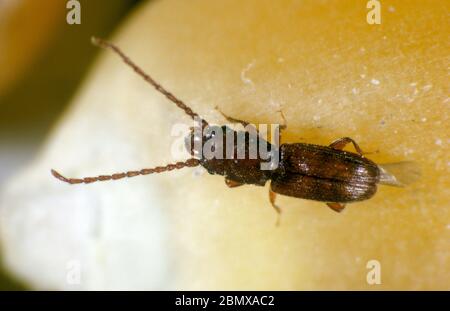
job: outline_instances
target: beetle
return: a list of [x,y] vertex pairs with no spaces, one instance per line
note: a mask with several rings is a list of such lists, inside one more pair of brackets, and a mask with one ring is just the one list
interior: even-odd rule
[[[265,144],[268,149],[279,156],[279,164],[272,170],[261,170],[261,164],[267,160],[259,156],[255,158],[245,157],[241,159],[235,158],[208,158],[203,155],[200,150],[215,134],[210,131],[206,134],[209,123],[202,118],[182,101],[158,83],[138,66],[115,45],[102,39],[92,38],[93,44],[112,51],[118,55],[122,60],[147,82],[176,105],[194,120],[199,120],[200,132],[193,128],[185,139],[187,151],[194,157],[185,161],[157,167],[108,175],[101,175],[96,177],[74,178],[66,178],[55,170],[51,170],[52,175],[61,181],[71,184],[88,184],[99,181],[117,180],[122,178],[159,173],[190,167],[202,166],[211,174],[224,176],[226,185],[232,188],[249,184],[263,187],[270,180],[269,198],[272,205],[279,214],[281,210],[275,203],[277,194],[298,198],[325,202],[334,211],[341,212],[347,203],[367,200],[375,194],[379,183],[395,186],[402,186],[399,181],[385,169],[364,156],[363,152],[359,146],[353,139],[346,137],[336,140],[328,146],[303,143],[282,144],[278,147],[259,137],[259,132],[235,131],[227,126],[220,127],[222,133],[231,132],[235,137],[244,136],[244,140],[233,142],[234,152],[240,148],[248,151],[250,142],[259,139],[259,143]],[[248,128],[249,122],[230,117],[222,113],[227,120],[233,123],[239,123]],[[357,152],[355,153],[342,150],[351,143]],[[202,141],[200,147],[195,145],[195,141]],[[286,128],[285,124],[279,127],[281,131]]]

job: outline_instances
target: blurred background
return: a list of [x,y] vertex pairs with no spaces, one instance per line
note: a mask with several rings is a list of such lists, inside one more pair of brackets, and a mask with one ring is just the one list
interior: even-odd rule
[[[94,35],[107,38],[131,10],[142,0],[78,0],[82,7],[81,24],[69,25],[66,21],[67,10],[66,5],[68,1],[58,0],[0,0],[0,177],[0,188],[6,179],[27,164],[37,153],[52,125],[63,111],[89,68],[99,50],[90,44],[90,37]],[[0,272],[0,290],[26,289],[25,285],[17,282],[1,267]]]

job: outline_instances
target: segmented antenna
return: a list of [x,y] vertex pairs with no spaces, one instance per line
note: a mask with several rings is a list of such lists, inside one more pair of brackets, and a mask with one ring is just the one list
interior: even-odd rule
[[[200,161],[196,159],[190,159],[184,162],[179,162],[172,164],[151,168],[143,169],[139,171],[131,171],[109,175],[102,175],[94,177],[74,178],[66,178],[58,172],[52,169],[51,172],[53,176],[61,181],[71,184],[88,184],[101,181],[119,180],[120,179],[165,172],[186,167],[195,167],[199,165]],[[159,84],[151,77],[147,74],[138,66],[115,45],[103,39],[92,37],[91,39],[93,44],[100,47],[111,50],[121,57],[120,58],[140,76],[151,85],[159,92],[166,96],[169,100],[173,102],[189,116],[194,120],[198,119],[202,121],[202,126],[203,128],[209,124],[182,101],[176,97]]]
[[53,176],[61,181],[71,184],[88,184],[101,181],[120,180],[118,179],[129,178],[134,177],[142,175],[146,175],[171,171],[177,169],[181,169],[185,167],[195,167],[199,165],[200,161],[196,159],[190,159],[184,162],[178,162],[173,164],[140,170],[141,171],[131,171],[109,175],[102,175],[94,177],[74,178],[66,178],[56,171],[52,169],[51,172]]
[[146,73],[137,65],[126,55],[122,52],[120,48],[113,44],[105,40],[96,37],[92,37],[91,40],[93,44],[102,48],[109,49],[116,53],[120,58],[140,76],[147,82],[154,87],[157,91],[161,93],[171,101],[174,103],[188,115],[193,119],[198,118],[202,120],[203,125],[209,124],[204,120],[181,100],[179,99],[159,84],[150,76]]

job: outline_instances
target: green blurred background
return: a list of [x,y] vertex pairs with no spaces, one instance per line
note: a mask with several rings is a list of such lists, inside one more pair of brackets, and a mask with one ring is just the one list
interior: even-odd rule
[[[96,56],[101,51],[90,44],[90,36],[109,37],[135,6],[145,0],[79,0],[81,7],[81,25],[70,25],[66,23],[67,0],[0,0],[0,52],[8,49],[10,41],[19,42],[17,51],[10,49],[10,56],[4,51],[4,64],[13,63],[19,53],[31,53],[35,55],[23,67],[0,91],[0,188],[4,185],[5,181],[28,163],[35,156],[51,128],[71,99]],[[0,271],[0,290],[16,290],[27,289],[26,285],[16,280],[3,267]],[[32,50],[22,48],[24,40],[35,41],[39,47]],[[2,10],[10,13],[8,26]],[[53,15],[47,14],[48,10],[54,10]],[[1,78],[8,79],[5,73]]]

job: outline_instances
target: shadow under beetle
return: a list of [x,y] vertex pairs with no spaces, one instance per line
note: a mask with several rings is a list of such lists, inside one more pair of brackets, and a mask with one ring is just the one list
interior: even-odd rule
[[[340,212],[345,208],[346,203],[366,200],[372,197],[376,192],[378,183],[396,186],[402,186],[395,176],[391,174],[383,167],[364,157],[362,150],[355,141],[348,137],[341,138],[335,141],[328,146],[323,146],[303,143],[283,144],[276,146],[258,137],[272,152],[278,152],[279,164],[274,170],[261,170],[261,163],[268,161],[260,157],[239,159],[216,158],[208,159],[200,154],[199,158],[194,157],[185,161],[158,167],[108,175],[101,175],[96,177],[74,178],[66,178],[54,170],[51,171],[54,177],[69,184],[87,184],[99,181],[117,180],[123,178],[164,172],[189,167],[203,166],[209,173],[225,176],[226,185],[232,188],[247,184],[263,186],[270,180],[269,198],[272,205],[279,214],[281,209],[275,204],[276,195],[279,194],[299,198],[325,202],[333,211]],[[199,151],[195,147],[195,140],[207,141],[212,136],[205,136],[203,129],[209,126],[208,122],[202,118],[183,102],[156,82],[130,59],[116,46],[102,39],[93,38],[92,42],[97,46],[109,49],[119,55],[125,63],[129,66],[148,83],[174,103],[194,120],[200,120],[202,130],[198,133],[192,127],[190,133],[186,138],[188,152],[193,156],[199,155]],[[238,141],[234,139],[234,150],[241,148],[248,149],[249,141],[255,138],[252,133],[233,130],[226,126],[222,126],[223,132],[233,131],[235,136],[245,134],[244,146],[238,145]],[[222,113],[228,121],[248,126],[248,122],[226,116]],[[357,153],[341,150],[347,145],[352,143]],[[285,129],[285,125],[279,129]]]

